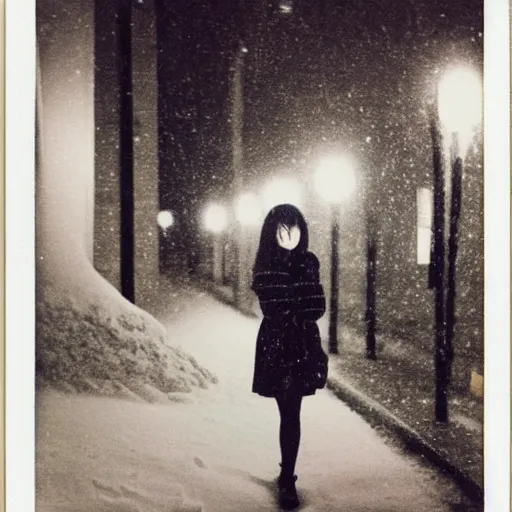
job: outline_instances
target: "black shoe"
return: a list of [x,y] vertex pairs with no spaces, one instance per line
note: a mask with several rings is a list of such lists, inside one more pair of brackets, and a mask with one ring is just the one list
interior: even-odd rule
[[285,510],[291,510],[297,508],[300,504],[297,493],[295,483],[297,479],[297,475],[292,475],[291,477],[285,476],[281,474],[278,479],[279,497],[279,503],[281,508]]

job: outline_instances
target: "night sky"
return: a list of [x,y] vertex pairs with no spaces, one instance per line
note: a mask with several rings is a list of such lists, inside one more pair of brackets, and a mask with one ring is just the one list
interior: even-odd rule
[[189,206],[193,198],[203,196],[208,187],[225,186],[226,170],[230,163],[229,92],[229,70],[230,56],[236,40],[229,16],[233,14],[228,7],[212,2],[165,2],[158,11],[160,114],[160,146],[162,193],[161,200],[164,206],[181,208]]

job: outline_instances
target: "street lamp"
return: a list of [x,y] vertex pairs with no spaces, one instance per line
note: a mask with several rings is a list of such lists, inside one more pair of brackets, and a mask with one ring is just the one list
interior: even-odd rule
[[159,225],[163,232],[164,237],[166,236],[169,228],[173,226],[174,222],[174,218],[171,212],[167,210],[163,210],[158,213],[157,218],[157,224]]
[[440,79],[438,89],[438,111],[441,124],[450,139],[452,158],[460,157],[464,158],[471,141],[474,128],[480,124],[482,117],[482,87],[480,78],[475,70],[469,67],[457,66],[446,71]]
[[223,280],[225,273],[225,258],[224,241],[222,235],[226,228],[228,223],[228,219],[227,210],[222,206],[213,202],[205,209],[203,216],[204,225],[207,230],[212,233],[213,239],[212,273],[215,280]]
[[455,272],[458,247],[458,227],[461,203],[462,187],[463,160],[470,145],[475,127],[482,121],[482,88],[480,78],[473,68],[459,66],[449,70],[442,76],[439,86],[439,116],[441,124],[447,133],[450,143],[450,173],[445,176],[445,197],[451,196],[450,206],[445,208],[445,225],[449,226],[448,241],[448,268],[446,298],[446,341],[449,357],[449,363],[448,380],[451,376],[451,360],[453,356],[453,346],[455,311]]
[[350,156],[341,154],[343,155],[332,155],[321,160],[314,176],[314,184],[317,191],[324,200],[331,204],[338,204],[348,199],[354,192],[356,185],[356,179],[354,169],[354,162]]
[[[447,394],[451,373],[451,365],[453,358],[453,345],[455,310],[455,269],[458,246],[458,225],[461,205],[463,160],[469,146],[475,126],[482,120],[482,92],[480,80],[475,71],[470,68],[459,66],[447,70],[441,77],[437,86],[434,106],[431,116],[431,133],[433,146],[434,184],[433,252],[430,270],[430,286],[435,289],[436,348],[435,359],[436,374],[435,409],[436,422],[448,423],[448,405]],[[443,133],[448,136],[449,158],[444,158]],[[445,163],[449,163],[447,172],[445,172]]]
[[247,192],[241,194],[237,199],[235,205],[235,214],[237,219],[241,224],[243,226],[255,226],[261,221],[261,206],[257,196],[253,193]]
[[339,287],[339,207],[340,203],[348,199],[355,190],[356,182],[354,163],[349,155],[332,155],[321,160],[314,176],[314,186],[320,197],[330,204],[331,212],[331,283],[329,329],[329,353],[338,354],[338,331]]
[[171,270],[175,262],[176,252],[174,249],[174,245],[175,241],[171,241],[169,236],[168,238],[170,228],[174,225],[175,221],[172,212],[168,210],[162,210],[157,214],[156,221],[161,230],[162,238],[159,238],[159,269],[160,273],[164,274]]
[[217,234],[222,232],[227,226],[227,213],[226,209],[222,206],[217,204],[212,204],[207,207],[204,213],[204,223],[207,230]]

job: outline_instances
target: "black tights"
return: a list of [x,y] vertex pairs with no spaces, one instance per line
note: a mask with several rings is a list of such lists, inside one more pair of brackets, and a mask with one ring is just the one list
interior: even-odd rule
[[294,394],[288,394],[276,397],[277,402],[280,414],[280,444],[282,460],[282,474],[286,476],[291,476],[294,474],[301,434],[300,419],[300,415],[302,396]]

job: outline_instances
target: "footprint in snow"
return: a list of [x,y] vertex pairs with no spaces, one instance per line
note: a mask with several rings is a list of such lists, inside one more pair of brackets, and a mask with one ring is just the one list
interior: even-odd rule
[[198,457],[194,457],[194,459],[193,459],[195,463],[199,468],[206,469],[206,466],[204,462]]
[[94,509],[99,512],[201,512],[203,507],[199,504],[191,502],[184,494],[183,489],[178,485],[170,486],[162,495],[155,497],[148,496],[137,490],[121,485],[117,488],[93,479],[92,482],[95,489],[97,497],[100,502]]
[[116,499],[122,496],[121,492],[111,487],[100,482],[93,478],[92,482],[99,495],[100,495],[106,498],[112,499]]

